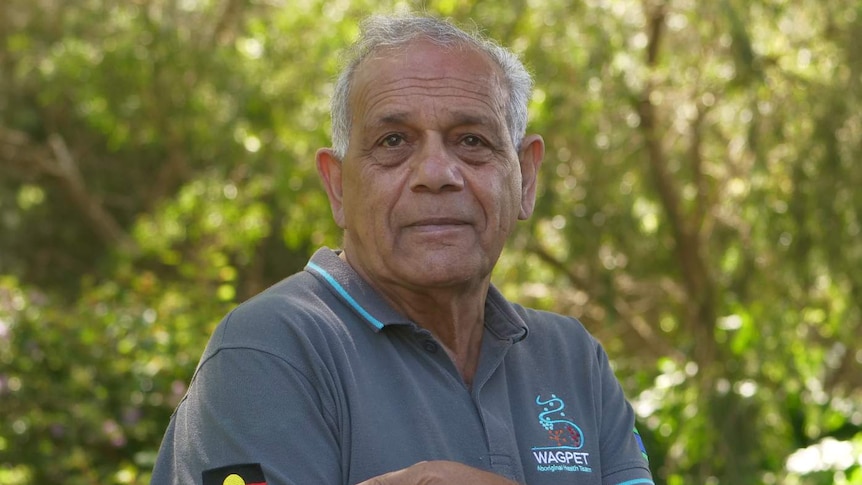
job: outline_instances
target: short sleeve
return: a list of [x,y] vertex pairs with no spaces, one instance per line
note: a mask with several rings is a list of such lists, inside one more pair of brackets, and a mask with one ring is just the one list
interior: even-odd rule
[[602,471],[602,485],[637,485],[654,483],[649,468],[647,455],[636,429],[633,409],[626,399],[622,388],[614,374],[604,350],[599,346],[597,350],[601,383],[601,409],[600,420]]
[[217,469],[261,469],[267,485],[334,484],[343,482],[337,426],[333,413],[332,399],[321,394],[321,388],[298,369],[279,357],[256,349],[242,348],[225,348],[216,351],[200,365],[186,397],[173,416],[163,441],[152,479],[152,484],[201,484],[203,473]]

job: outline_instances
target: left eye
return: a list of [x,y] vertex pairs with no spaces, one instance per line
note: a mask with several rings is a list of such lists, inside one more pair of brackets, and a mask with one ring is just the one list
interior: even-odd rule
[[473,135],[467,135],[462,138],[462,143],[468,146],[475,147],[484,145],[483,140],[477,136]]

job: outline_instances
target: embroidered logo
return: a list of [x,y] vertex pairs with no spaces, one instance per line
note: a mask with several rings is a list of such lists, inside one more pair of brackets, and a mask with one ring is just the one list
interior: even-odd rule
[[202,473],[203,485],[266,485],[266,481],[260,464],[241,464],[228,466],[207,470]]
[[552,393],[550,399],[543,399],[541,395],[537,395],[536,404],[541,407],[538,417],[538,421],[542,428],[547,431],[548,441],[542,446],[532,446],[532,454],[537,464],[538,471],[545,472],[556,472],[560,471],[573,472],[592,472],[589,453],[580,451],[584,446],[585,440],[584,434],[578,425],[567,417],[565,410],[566,406],[563,400]]

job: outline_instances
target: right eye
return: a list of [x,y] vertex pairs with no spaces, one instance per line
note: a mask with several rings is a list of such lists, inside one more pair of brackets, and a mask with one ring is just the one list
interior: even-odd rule
[[395,147],[401,145],[405,140],[401,134],[393,133],[385,136],[380,140],[380,145],[386,147]]

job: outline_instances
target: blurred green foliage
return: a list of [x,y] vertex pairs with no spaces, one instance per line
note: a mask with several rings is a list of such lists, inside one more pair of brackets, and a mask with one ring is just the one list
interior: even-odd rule
[[858,1],[770,0],[699,2],[684,0],[391,1],[167,0],[104,1],[7,0],[0,5],[0,484],[145,484],[169,415],[183,394],[210,331],[229,308],[302,267],[315,248],[340,242],[313,165],[315,149],[328,145],[328,101],[341,50],[355,37],[358,19],[369,13],[419,9],[477,26],[521,54],[537,78],[531,129],[544,135],[548,149],[536,215],[520,227],[498,266],[494,281],[517,301],[579,317],[603,341],[638,412],[658,484],[862,484],[862,189],[862,51],[855,47],[862,30],[862,5]]

